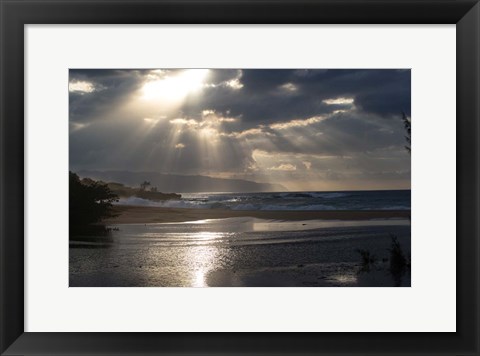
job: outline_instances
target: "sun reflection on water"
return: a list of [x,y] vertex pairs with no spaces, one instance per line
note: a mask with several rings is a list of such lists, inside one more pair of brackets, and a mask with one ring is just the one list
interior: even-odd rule
[[193,287],[204,287],[208,286],[205,284],[205,271],[203,270],[197,270],[195,273],[195,277],[193,283]]
[[350,274],[336,274],[338,275],[334,275],[330,276],[330,279],[338,282],[342,284],[349,285],[354,285],[357,283],[357,279],[356,275]]
[[191,272],[189,273],[191,282],[190,283],[192,287],[207,287],[206,278],[209,272],[215,268],[217,264],[218,260],[219,254],[218,248],[212,245],[206,245],[202,246],[197,246],[189,249],[189,253],[185,256],[185,260],[188,266],[187,270]]
[[[189,281],[187,284],[193,287],[208,287],[207,280],[208,274],[219,266],[219,261],[221,257],[220,247],[210,243],[211,244],[199,245],[193,245],[187,249],[185,255],[182,256],[183,263],[185,267],[186,277]],[[214,240],[221,237],[222,233],[203,232],[196,234],[198,239]]]
[[213,240],[220,239],[224,238],[226,234],[222,232],[198,232],[194,233],[191,233],[190,235],[194,241],[195,240],[199,239],[202,240]]

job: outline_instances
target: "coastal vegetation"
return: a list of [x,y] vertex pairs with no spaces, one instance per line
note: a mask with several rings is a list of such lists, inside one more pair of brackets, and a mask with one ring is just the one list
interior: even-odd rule
[[391,237],[391,247],[389,250],[390,254],[389,265],[389,271],[391,275],[395,282],[395,286],[400,286],[402,278],[407,270],[410,266],[400,245],[396,236],[392,234]]
[[355,250],[360,254],[361,261],[360,264],[359,274],[375,271],[387,270],[394,282],[394,286],[401,286],[403,277],[410,268],[410,259],[406,257],[396,235],[390,233],[391,242],[389,250],[388,248],[389,257],[382,258],[381,261],[368,250],[360,249]]
[[407,145],[405,145],[405,149],[406,149],[408,153],[411,153],[411,119],[407,117],[407,116],[403,111],[402,114],[402,120],[404,124],[405,131],[406,131],[405,139],[407,143]]
[[113,203],[118,202],[120,198],[136,197],[153,201],[159,201],[173,199],[180,199],[181,195],[173,193],[164,193],[158,192],[156,187],[151,187],[147,190],[150,185],[147,181],[142,182],[139,188],[128,187],[120,183],[112,182],[107,183],[100,180],[97,181],[90,178],[85,178],[81,179],[76,173],[69,172],[69,204],[70,234],[74,233],[83,233],[91,231],[97,233],[106,229],[100,224],[103,219],[115,217],[118,213],[114,210]]
[[70,171],[69,174],[69,220],[70,236],[73,233],[80,233],[94,228],[102,219],[115,216],[113,209],[113,203],[118,201],[118,196],[104,183],[91,180],[81,180],[78,175]]
[[361,258],[361,267],[360,272],[370,272],[371,268],[373,268],[375,264],[377,259],[376,256],[372,255],[368,250],[361,249],[357,249],[357,252],[360,254]]

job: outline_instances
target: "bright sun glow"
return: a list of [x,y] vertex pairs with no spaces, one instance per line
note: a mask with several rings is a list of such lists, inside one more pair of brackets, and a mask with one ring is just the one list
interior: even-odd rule
[[203,83],[207,76],[209,71],[208,69],[191,69],[189,70],[185,70],[179,73],[180,74],[167,75],[161,78],[151,80],[145,83],[142,89],[143,98],[149,100],[160,100],[169,102],[181,100],[189,94],[198,90],[203,87]]

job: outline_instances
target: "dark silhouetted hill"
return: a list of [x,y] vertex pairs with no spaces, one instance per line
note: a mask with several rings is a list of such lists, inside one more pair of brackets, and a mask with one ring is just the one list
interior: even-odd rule
[[198,175],[188,175],[166,174],[155,172],[108,171],[94,171],[84,170],[77,173],[82,178],[86,177],[107,182],[118,182],[133,187],[137,187],[145,181],[148,181],[160,191],[166,193],[172,192],[176,193],[199,192],[256,192],[279,191],[287,191],[282,185],[278,184],[259,183],[245,180],[216,178]]

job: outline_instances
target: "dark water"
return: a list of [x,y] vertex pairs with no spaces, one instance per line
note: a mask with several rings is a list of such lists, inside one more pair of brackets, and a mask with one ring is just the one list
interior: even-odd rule
[[[392,233],[396,235],[406,256],[410,256],[410,221],[401,220],[349,222],[331,221],[282,222],[247,218],[234,218],[201,221],[189,223],[119,225],[109,236],[75,237],[70,244],[70,286],[145,286],[192,287],[225,286],[387,286],[396,284],[388,272],[388,262],[381,259],[388,259]],[[367,250],[377,257],[378,263],[369,274],[359,274],[361,259],[357,249]],[[410,286],[410,276],[406,274],[400,282],[402,286]]]
[[270,193],[198,193],[182,194],[182,199],[159,202],[154,202],[135,197],[121,199],[120,203],[130,205],[143,205],[182,208],[219,208],[237,210],[409,210],[411,205],[411,190],[385,190],[383,191],[352,191],[330,192],[292,192]]

